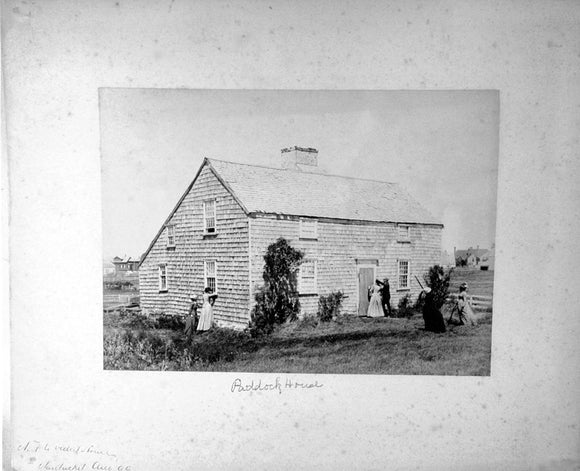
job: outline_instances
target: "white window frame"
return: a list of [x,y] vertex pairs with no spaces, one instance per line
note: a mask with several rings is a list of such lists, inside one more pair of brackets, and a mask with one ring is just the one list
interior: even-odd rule
[[167,247],[169,248],[173,248],[176,246],[175,241],[175,226],[172,224],[166,226],[167,230]]
[[[203,202],[203,210],[204,230],[204,234],[217,234],[217,218],[216,213],[217,201],[214,197],[213,199],[208,199]],[[213,218],[213,231],[210,231],[208,227],[208,220],[207,207],[208,203],[213,203],[213,215],[209,216],[209,218]]]
[[[218,289],[217,279],[218,265],[218,264],[216,260],[208,260],[204,261],[204,288],[210,287],[209,286],[208,279],[213,278],[214,280],[214,286],[213,293],[217,293]],[[214,270],[213,277],[208,276],[209,273],[208,268],[208,264],[211,264],[212,262],[214,266]]]
[[300,219],[299,224],[299,238],[303,239],[318,240],[318,221],[315,219]]
[[[314,259],[305,259],[301,264],[298,273],[298,293],[301,295],[313,294],[317,294],[318,290],[317,274],[318,268],[318,261]],[[310,284],[305,287],[302,275],[303,272],[302,269],[305,263],[312,263],[313,267],[314,275]]]
[[[398,259],[397,262],[397,291],[406,291],[410,290],[411,268],[411,261],[408,259]],[[407,265],[407,272],[406,274],[407,278],[407,282],[406,286],[401,286],[401,276],[403,275],[401,272],[401,263],[406,261]]]
[[[160,264],[158,267],[158,281],[159,291],[162,292],[167,292],[169,288],[167,264]],[[163,278],[162,273],[164,272],[165,284],[164,286],[162,282]]]
[[[397,224],[397,240],[400,242],[410,242],[411,240],[411,225],[407,224]],[[406,229],[404,232],[402,230]]]

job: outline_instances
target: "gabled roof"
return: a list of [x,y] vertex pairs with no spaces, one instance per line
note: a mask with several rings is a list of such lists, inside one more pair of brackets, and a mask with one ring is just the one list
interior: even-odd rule
[[397,184],[373,180],[359,179],[348,177],[266,167],[228,162],[214,159],[206,159],[209,164],[226,183],[248,213],[280,214],[361,221],[419,223],[441,225],[441,222],[434,217]]
[[396,183],[392,183],[341,176],[244,164],[205,158],[195,177],[161,227],[146,251],[140,258],[140,266],[157,240],[195,183],[203,168],[208,165],[218,179],[231,194],[247,215],[256,214],[275,214],[348,220],[354,221],[414,223],[442,225],[440,221],[433,216]]
[[133,258],[129,256],[130,257],[125,256],[125,258],[121,258],[117,256],[115,257],[114,257],[112,261],[115,265],[115,263],[121,264],[119,263],[127,263],[132,262],[134,263],[140,261],[137,259],[133,259]]

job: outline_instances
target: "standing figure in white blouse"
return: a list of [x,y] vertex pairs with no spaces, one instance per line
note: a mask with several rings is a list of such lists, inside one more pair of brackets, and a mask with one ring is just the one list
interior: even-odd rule
[[198,325],[197,327],[197,331],[200,332],[208,331],[213,325],[213,305],[218,295],[213,293],[211,288],[207,287],[204,291],[203,296],[203,303]]

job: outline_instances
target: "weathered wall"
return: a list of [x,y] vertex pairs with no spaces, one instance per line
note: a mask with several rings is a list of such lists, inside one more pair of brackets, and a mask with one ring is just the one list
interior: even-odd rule
[[[325,295],[333,291],[341,290],[348,296],[343,303],[343,312],[355,314],[358,308],[358,284],[357,259],[378,259],[377,275],[380,279],[389,278],[391,287],[391,305],[396,307],[400,298],[409,292],[414,299],[419,294],[420,288],[414,277],[416,274],[422,282],[422,276],[430,266],[440,263],[441,253],[441,226],[412,225],[410,243],[397,242],[396,224],[373,224],[375,225],[318,221],[318,240],[299,240],[299,220],[272,216],[251,217],[250,228],[251,288],[252,292],[262,283],[263,255],[267,247],[279,237],[285,237],[291,245],[305,252],[305,258],[318,260],[318,295]],[[397,262],[398,258],[411,260],[410,277],[410,290],[397,291]],[[302,312],[308,316],[317,312],[318,296],[301,297]]]
[[[169,222],[175,226],[175,249],[167,249],[167,233],[165,228],[139,269],[141,305],[145,313],[150,313],[155,311],[175,315],[188,313],[190,294],[198,294],[200,301],[204,285],[204,260],[216,260],[218,265],[217,276],[218,297],[214,309],[216,323],[223,325],[240,325],[249,321],[248,300],[249,302],[248,218],[231,195],[218,180],[209,168],[205,166],[191,189]],[[217,234],[213,236],[204,236],[203,216],[203,200],[216,197]],[[167,292],[158,292],[158,265],[167,263],[169,288]]]

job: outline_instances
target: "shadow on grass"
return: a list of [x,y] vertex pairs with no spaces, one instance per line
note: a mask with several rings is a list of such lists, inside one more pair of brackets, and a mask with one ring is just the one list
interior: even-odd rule
[[281,338],[273,337],[261,339],[258,341],[262,346],[266,346],[272,348],[289,348],[297,346],[311,347],[325,346],[340,343],[356,342],[373,339],[399,339],[404,338],[408,340],[413,340],[419,338],[423,332],[418,329],[408,329],[410,330],[390,331],[382,330],[374,331],[345,332],[314,335],[310,332],[308,336],[301,336],[289,338]]

